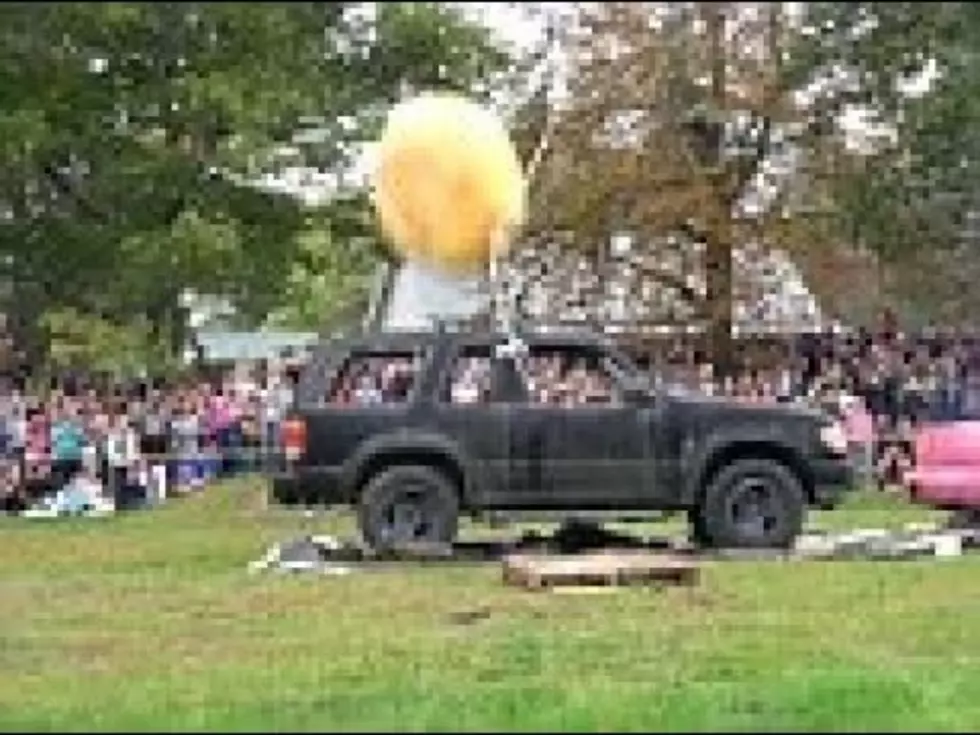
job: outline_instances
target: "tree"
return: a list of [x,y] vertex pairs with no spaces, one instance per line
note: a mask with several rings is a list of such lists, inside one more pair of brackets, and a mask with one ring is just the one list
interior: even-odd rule
[[[283,305],[269,315],[266,324],[273,327],[316,332],[323,331],[339,323],[346,327],[354,315],[363,314],[367,304],[370,282],[376,262],[376,247],[370,236],[364,232],[358,236],[347,235],[351,228],[340,226],[320,216],[313,216],[300,239],[300,253],[284,286]],[[354,207],[364,206],[359,202]],[[337,241],[346,238],[343,244]]]
[[314,224],[296,198],[252,185],[258,179],[281,168],[287,148],[293,164],[329,171],[339,189],[358,142],[374,139],[386,109],[406,85],[471,88],[507,61],[488,32],[449,7],[435,3],[377,4],[375,14],[363,14],[364,3],[291,2],[276,4],[220,3],[4,4],[0,12],[0,261],[17,288],[12,304],[32,304],[34,324],[45,309],[68,309],[125,324],[142,314],[161,339],[178,318],[178,295],[185,288],[226,294],[255,321],[295,293],[284,287],[308,253],[309,227],[329,222],[331,239],[341,249],[353,238],[371,235],[363,196],[358,200],[361,216],[351,216],[349,202],[328,204]]
[[[788,83],[780,60],[790,32],[780,4],[704,4],[684,5],[608,3],[581,7],[578,23],[566,30],[565,46],[573,64],[568,99],[556,114],[554,144],[537,189],[532,231],[571,231],[587,249],[604,248],[613,232],[632,232],[651,247],[644,268],[646,275],[690,305],[695,317],[709,324],[718,369],[728,368],[733,300],[732,253],[736,246],[754,244],[761,248],[792,242],[787,212],[791,193],[800,203],[813,195],[803,187],[786,187],[761,211],[749,214],[744,205],[757,192],[764,174],[807,114],[791,105],[793,89]],[[686,284],[686,275],[662,267],[667,240],[690,252],[700,242],[707,289],[702,295]],[[816,152],[815,142],[805,127],[793,143]],[[804,173],[815,178],[820,174],[814,161]],[[796,218],[796,232],[805,227],[802,218]]]
[[[925,268],[944,275],[931,290],[919,284],[919,296],[936,304],[938,292],[952,282],[952,269],[927,266],[940,260],[963,265],[961,220],[975,204],[975,173],[963,167],[963,153],[976,150],[973,115],[977,32],[964,18],[966,3],[812,3],[801,16],[783,3],[606,3],[579,5],[577,22],[568,24],[561,41],[571,65],[567,98],[552,108],[553,144],[533,193],[531,236],[553,237],[565,231],[588,252],[600,253],[615,232],[631,232],[648,247],[644,276],[688,306],[691,318],[709,326],[718,367],[724,369],[728,354],[732,304],[736,298],[731,265],[735,248],[781,249],[802,267],[811,291],[840,318],[850,320],[867,314],[875,293],[895,292]],[[893,144],[886,135],[856,147],[841,120],[860,103],[875,120],[894,125]],[[929,93],[912,100],[901,89],[901,80],[934,63],[948,71]],[[690,286],[687,272],[666,266],[673,248],[684,263],[696,251],[708,286],[703,292]],[[950,243],[942,259],[922,247],[924,241]],[[841,271],[862,276],[840,279]]]
[[[970,3],[808,3],[807,33],[797,47],[797,66],[808,70],[837,68],[839,79],[849,72],[854,82],[829,91],[826,98],[839,110],[858,103],[866,108],[871,118],[893,130],[893,135],[877,140],[872,154],[852,157],[846,174],[832,181],[841,228],[876,257],[891,291],[890,298],[906,316],[951,321],[973,320],[980,302],[971,286],[980,269],[969,221],[980,201],[980,136],[976,132],[980,123],[980,57],[976,52],[980,38],[980,12]],[[908,87],[919,80],[921,90],[910,95]],[[928,88],[921,84],[923,79],[932,81]]]

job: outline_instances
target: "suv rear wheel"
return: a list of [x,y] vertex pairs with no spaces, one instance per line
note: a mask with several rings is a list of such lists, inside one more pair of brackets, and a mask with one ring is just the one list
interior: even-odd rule
[[419,465],[399,465],[382,470],[370,479],[361,496],[358,516],[360,531],[365,542],[375,551],[395,551],[421,545],[448,545],[455,540],[458,528],[459,501],[456,487],[443,473],[431,467]]
[[798,477],[783,464],[775,460],[755,459],[742,459],[725,466],[712,478],[696,511],[693,526],[699,539],[704,545],[716,548],[785,548],[791,546],[803,528],[806,503],[803,487]]

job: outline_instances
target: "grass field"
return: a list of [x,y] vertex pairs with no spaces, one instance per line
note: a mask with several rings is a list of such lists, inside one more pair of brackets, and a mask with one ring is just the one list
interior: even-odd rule
[[[113,518],[66,521],[6,519],[0,525],[0,729],[57,730],[287,730],[469,730],[828,729],[967,730],[980,725],[980,557],[938,561],[845,563],[725,562],[707,566],[701,586],[692,590],[625,590],[593,595],[536,594],[504,588],[497,567],[411,568],[318,579],[246,574],[246,563],[262,554],[268,544],[306,530],[343,531],[344,519],[311,521],[294,514],[263,510],[259,483],[242,481],[149,513]],[[818,525],[895,525],[924,518],[925,512],[885,501],[860,499],[847,509],[813,519]]]

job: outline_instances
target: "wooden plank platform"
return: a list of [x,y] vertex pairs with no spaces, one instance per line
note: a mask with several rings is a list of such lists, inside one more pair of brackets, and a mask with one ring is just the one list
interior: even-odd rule
[[606,550],[598,553],[575,555],[517,554],[505,557],[502,564],[504,584],[532,589],[543,589],[562,586],[622,586],[648,584],[662,584],[689,586],[697,583],[699,567],[693,559],[643,551],[622,551]]

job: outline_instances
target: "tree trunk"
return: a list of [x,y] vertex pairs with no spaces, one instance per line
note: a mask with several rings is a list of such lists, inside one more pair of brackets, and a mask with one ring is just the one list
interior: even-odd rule
[[[713,219],[707,228],[705,248],[706,291],[709,319],[709,343],[715,378],[720,380],[732,372],[732,250],[729,205],[722,201],[714,208]],[[716,125],[724,125],[726,61],[724,47],[725,16],[723,4],[718,3],[703,3],[702,7],[710,40],[712,104]],[[727,199],[725,171],[722,160],[724,135],[716,152],[714,194],[716,198]]]

